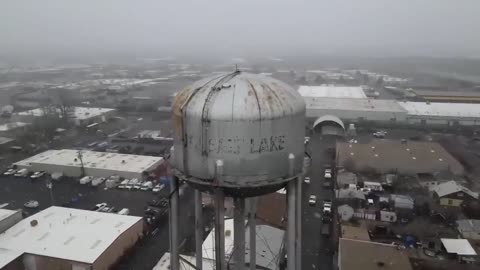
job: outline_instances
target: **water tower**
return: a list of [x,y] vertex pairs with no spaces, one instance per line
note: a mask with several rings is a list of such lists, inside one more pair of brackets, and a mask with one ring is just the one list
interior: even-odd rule
[[[286,246],[289,270],[300,269],[299,264],[295,265],[295,259],[300,253],[300,208],[301,180],[304,152],[305,104],[301,96],[288,85],[270,77],[237,71],[231,73],[218,75],[200,80],[189,86],[177,94],[173,107],[174,145],[171,157],[171,162],[175,170],[174,182],[172,186],[171,215],[171,267],[175,270],[179,269],[178,238],[177,232],[178,210],[178,180],[184,180],[195,188],[196,244],[197,269],[201,269],[202,255],[203,228],[202,223],[201,192],[214,193],[215,203],[215,248],[216,270],[225,270],[224,229],[224,196],[234,197],[234,247],[233,256],[235,269],[245,269],[245,199],[273,192],[283,187],[287,186],[288,221]],[[254,211],[249,211],[250,239],[250,261],[255,262],[255,218]],[[251,269],[256,269],[256,264],[251,262]]]

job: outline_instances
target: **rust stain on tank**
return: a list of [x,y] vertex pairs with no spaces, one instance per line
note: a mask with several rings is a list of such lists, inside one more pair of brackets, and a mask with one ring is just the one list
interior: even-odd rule
[[187,88],[178,93],[175,99],[172,110],[172,122],[174,130],[176,136],[180,137],[182,136],[183,120],[182,110],[184,105],[188,99],[190,95],[191,89]]

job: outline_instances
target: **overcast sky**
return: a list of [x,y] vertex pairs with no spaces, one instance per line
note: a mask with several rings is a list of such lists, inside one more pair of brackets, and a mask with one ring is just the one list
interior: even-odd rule
[[57,0],[5,0],[0,2],[0,51],[4,54],[58,52],[67,53],[100,52],[151,53],[156,55],[182,53],[224,53],[240,56],[250,53],[284,55],[316,53],[330,53],[371,54],[403,56],[412,55],[439,56],[480,56],[480,0],[398,0],[394,1],[374,0],[323,1],[244,0],[231,1],[227,0],[184,1],[142,0],[85,0],[79,1]]

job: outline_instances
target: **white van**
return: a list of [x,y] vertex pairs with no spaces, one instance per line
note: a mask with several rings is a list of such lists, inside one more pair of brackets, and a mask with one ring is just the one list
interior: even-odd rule
[[128,208],[124,208],[120,210],[117,214],[122,215],[128,215],[129,213],[129,209]]

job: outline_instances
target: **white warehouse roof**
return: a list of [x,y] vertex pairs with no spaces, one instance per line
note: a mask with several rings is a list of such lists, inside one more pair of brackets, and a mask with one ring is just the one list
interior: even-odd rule
[[408,113],[409,116],[424,116],[441,117],[474,118],[480,118],[480,104],[456,103],[440,103],[412,102],[398,102]]
[[386,112],[391,112],[406,113],[405,109],[402,108],[396,101],[392,100],[368,99],[344,98],[311,98],[305,100],[307,110],[312,109],[335,110],[342,110],[363,111]]
[[8,123],[0,125],[0,131],[8,131],[13,130],[17,128],[25,127],[25,126],[29,125],[29,123],[19,122],[14,122],[12,123]]
[[449,239],[441,238],[441,241],[445,248],[448,253],[453,253],[459,255],[477,255],[477,254],[467,239]]
[[[73,110],[73,118],[80,120],[83,120],[102,115],[109,112],[115,111],[115,109],[107,108],[101,108],[79,107],[74,107]],[[39,108],[30,110],[27,111],[19,112],[18,115],[25,116],[33,116],[38,117],[43,115],[43,111]]]
[[[52,206],[40,212],[22,220],[4,233],[0,235],[0,248],[11,250],[13,252],[21,252],[44,256],[52,257],[91,264],[124,232],[143,219],[140,217],[114,214]],[[33,220],[37,220],[38,224],[34,226],[30,225]]]
[[301,85],[298,90],[299,94],[303,97],[318,97],[341,98],[349,98],[366,99],[367,97],[363,90],[361,86],[334,86],[330,85],[312,86],[305,86]]
[[25,252],[20,251],[12,250],[1,248],[0,249],[0,269],[3,269],[3,267],[7,266],[9,263],[13,261],[24,253]]
[[[96,176],[107,176],[115,174],[125,177],[130,177],[128,173],[137,174],[141,174],[142,172],[152,170],[163,162],[163,158],[161,157],[112,153],[81,150],[82,155],[83,165],[87,175]],[[44,170],[50,173],[54,171],[61,172],[59,167],[70,168],[81,168],[81,163],[78,157],[79,150],[62,149],[64,150],[49,150],[26,159],[15,163],[19,167],[27,168],[31,167],[35,170]],[[101,169],[111,173],[108,175],[96,175],[92,172],[97,172]],[[48,169],[51,167],[56,167],[53,169]],[[81,170],[75,170],[79,173]]]
[[[257,254],[256,258],[256,263],[259,268],[266,269],[278,269],[277,263],[281,253],[282,243],[285,232],[280,229],[266,225],[256,225],[256,250]],[[225,255],[228,259],[231,255],[232,257],[234,236],[233,230],[234,224],[233,219],[225,219]],[[202,253],[204,260],[215,260],[215,254],[214,242],[215,236],[215,230],[214,228],[203,242],[203,251]],[[245,255],[245,260],[248,264],[250,259],[249,254],[249,227],[246,227],[245,238],[246,242],[245,243],[246,248]]]

